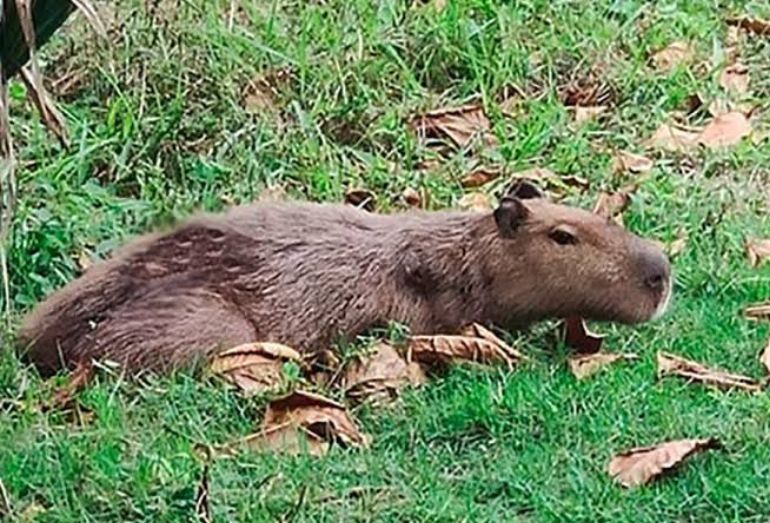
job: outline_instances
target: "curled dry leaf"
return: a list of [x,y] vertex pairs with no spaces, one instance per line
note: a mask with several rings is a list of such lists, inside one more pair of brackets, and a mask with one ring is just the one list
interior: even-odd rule
[[770,319],[770,300],[765,302],[759,303],[748,306],[745,310],[744,313],[747,318],[753,320],[766,320]]
[[425,382],[425,376],[419,365],[413,362],[408,362],[391,346],[385,343],[379,343],[373,349],[372,353],[353,362],[346,372],[345,379],[345,393],[348,398],[355,401],[370,400],[379,401],[392,399],[397,395],[399,390],[408,386],[416,386]]
[[496,335],[489,329],[478,323],[472,323],[464,328],[461,333],[464,336],[478,337],[496,345],[498,347],[513,361],[519,361],[527,358],[522,353],[512,347]]
[[749,262],[752,267],[756,267],[770,258],[770,239],[748,238],[746,242],[746,249]]
[[618,174],[622,174],[628,172],[635,174],[639,174],[647,172],[651,170],[653,166],[653,161],[645,156],[625,151],[619,151],[614,155],[613,162],[613,170]]
[[759,35],[766,36],[770,35],[770,22],[759,18],[741,17],[731,18],[727,20],[728,25],[735,26],[752,33]]
[[568,362],[571,372],[579,379],[584,379],[594,374],[603,368],[611,364],[621,360],[631,360],[638,359],[638,356],[634,354],[621,354],[598,352],[588,354],[580,354],[569,358]]
[[647,142],[648,146],[676,152],[683,152],[697,146],[700,133],[700,129],[690,128],[686,128],[673,124],[662,124]]
[[600,351],[605,336],[591,332],[587,327],[582,317],[573,316],[565,319],[561,327],[563,337],[566,345],[581,354],[594,354]]
[[619,222],[621,214],[627,209],[631,202],[630,187],[613,192],[601,192],[594,207],[593,212],[603,217],[610,219],[615,219]]
[[301,356],[298,352],[291,348],[282,344],[265,342],[240,345],[217,354],[211,363],[210,368],[213,373],[219,375],[245,392],[250,393],[262,392],[274,389],[283,383],[283,364],[288,361],[301,362]]
[[485,213],[492,210],[492,205],[487,195],[480,192],[473,192],[464,195],[458,202],[458,206],[460,209]]
[[583,124],[596,119],[608,109],[606,106],[574,106],[574,117],[575,121],[578,125]]
[[770,373],[770,341],[768,341],[760,357],[760,361],[763,365],[768,373]]
[[608,468],[608,473],[625,487],[633,487],[646,484],[675,467],[694,454],[710,449],[715,449],[720,447],[718,440],[711,438],[705,439],[686,439],[667,442],[655,446],[634,448],[614,456],[610,462]]
[[342,404],[320,395],[304,391],[295,391],[288,395],[273,401],[268,405],[265,416],[263,428],[267,430],[274,427],[290,423],[307,430],[325,440],[353,447],[368,447],[368,438],[360,432],[355,422]]
[[497,179],[502,174],[502,169],[499,167],[492,167],[482,166],[474,169],[461,180],[461,185],[465,188],[475,188],[486,184],[493,180]]
[[698,143],[710,148],[715,148],[726,147],[738,144],[743,138],[751,134],[752,128],[747,118],[743,113],[734,111],[716,116],[701,132],[698,137]]
[[291,422],[287,422],[281,425],[273,426],[242,439],[237,444],[242,445],[256,452],[265,453],[271,452],[295,455],[306,453],[313,456],[324,456],[330,448],[330,442],[304,427]]
[[658,376],[672,375],[720,388],[737,388],[753,392],[759,392],[762,388],[758,381],[750,377],[729,373],[719,370],[709,368],[697,362],[666,353],[657,353]]
[[95,369],[91,361],[87,360],[78,363],[69,378],[66,384],[54,393],[51,400],[42,404],[41,409],[44,412],[55,410],[65,410],[72,407],[75,395],[86,387],[93,377],[95,373]]
[[665,71],[671,71],[681,64],[689,61],[693,58],[694,54],[692,47],[687,42],[679,41],[674,41],[665,48],[657,52],[652,55],[652,63],[657,69]]
[[402,193],[401,197],[405,204],[409,206],[409,207],[420,208],[423,206],[423,199],[420,193],[415,189],[408,186]]
[[345,203],[365,210],[371,212],[375,211],[376,201],[376,196],[373,192],[366,189],[358,188],[352,188],[345,193]]
[[738,94],[743,94],[748,91],[749,81],[749,70],[744,64],[738,63],[734,63],[723,70],[720,76],[719,83],[725,90]]
[[437,139],[449,138],[453,143],[462,148],[469,146],[476,137],[480,137],[486,146],[496,146],[498,142],[496,137],[491,132],[491,124],[482,107],[476,103],[462,106],[442,109],[429,112],[414,118],[411,123],[413,129],[422,141]]
[[521,359],[521,354],[502,342],[498,343],[482,337],[463,335],[437,335],[433,336],[413,336],[408,339],[408,360],[431,365],[437,364],[442,365],[467,361],[487,364],[504,363],[510,368]]

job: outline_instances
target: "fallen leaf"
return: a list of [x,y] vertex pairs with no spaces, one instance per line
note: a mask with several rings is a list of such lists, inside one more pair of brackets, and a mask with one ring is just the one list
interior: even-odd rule
[[204,523],[210,523],[213,521],[211,513],[210,501],[209,497],[210,483],[209,475],[210,471],[209,463],[207,461],[204,465],[198,487],[195,502],[195,511],[197,520]]
[[561,328],[565,344],[579,353],[584,354],[594,354],[599,352],[603,343],[604,336],[589,331],[582,317],[573,316],[565,319]]
[[20,77],[25,85],[27,92],[33,103],[38,110],[46,126],[57,138],[63,147],[68,147],[69,143],[66,122],[63,116],[50,96],[41,81],[35,79],[34,74],[28,66],[23,66],[20,71]]
[[457,363],[465,361],[487,364],[504,363],[510,368],[520,359],[520,354],[509,347],[481,337],[462,335],[425,335],[410,337],[408,341],[408,355],[407,360],[432,365],[443,365]]
[[740,63],[734,63],[723,70],[720,76],[719,83],[725,90],[742,95],[748,91],[749,81],[749,71],[747,67]]
[[739,112],[729,112],[715,117],[701,132],[698,137],[697,142],[709,148],[717,148],[730,146],[738,144],[743,138],[751,134],[752,129],[748,120],[744,114]]
[[507,355],[510,360],[515,361],[519,361],[527,358],[522,353],[512,347],[484,326],[478,323],[472,323],[464,328],[461,332],[461,335],[480,338],[494,344]]
[[639,358],[634,354],[621,354],[611,353],[595,352],[590,354],[580,354],[569,358],[568,362],[571,372],[579,379],[584,379],[594,374],[603,368],[619,360],[631,360]]
[[760,357],[760,361],[763,365],[768,373],[770,373],[770,342],[769,340],[763,351]]
[[458,207],[463,210],[473,211],[485,213],[492,210],[492,205],[487,195],[480,192],[474,192],[463,195],[458,202]]
[[[270,427],[240,440],[236,445],[243,445],[256,452],[273,452],[291,455],[298,455],[305,452],[313,456],[324,456],[330,448],[330,442],[306,428],[292,422],[288,422],[283,424]],[[229,447],[235,446],[232,443]]]
[[665,48],[657,52],[652,55],[652,63],[657,69],[665,71],[671,71],[681,64],[689,61],[694,57],[694,52],[691,46],[687,42],[679,41],[674,41]]
[[770,301],[754,304],[749,306],[745,308],[744,314],[748,319],[755,320],[766,320],[770,319]]
[[423,199],[419,192],[413,188],[407,187],[402,193],[401,198],[408,206],[417,208],[421,208],[423,205]]
[[676,152],[683,152],[697,146],[700,135],[700,130],[692,128],[684,128],[680,126],[672,124],[662,124],[647,142],[648,146]]
[[90,360],[86,360],[78,363],[75,369],[70,375],[66,384],[55,392],[50,401],[46,402],[41,405],[41,411],[46,412],[53,410],[65,410],[71,408],[76,394],[85,388],[93,377],[95,373],[94,366]]
[[662,474],[672,469],[694,454],[710,449],[716,449],[720,447],[719,442],[713,438],[705,439],[686,439],[667,442],[655,446],[634,448],[614,456],[610,462],[608,468],[608,473],[625,487],[633,487],[643,485],[648,483]]
[[419,385],[425,382],[425,376],[419,365],[413,362],[408,362],[391,346],[385,343],[379,343],[373,348],[373,352],[365,357],[360,357],[351,364],[347,371],[344,379],[345,385],[345,394],[349,399],[358,401],[367,400],[380,401],[393,399],[397,395],[399,390],[405,387]]
[[752,267],[756,267],[758,266],[770,258],[770,239],[747,238],[746,247],[749,262]]
[[375,209],[376,199],[376,195],[372,192],[368,190],[360,188],[354,188],[347,191],[345,195],[345,203],[352,206],[363,209],[372,213]]
[[672,375],[722,388],[738,388],[753,392],[761,391],[761,384],[752,378],[740,375],[727,373],[723,371],[708,368],[697,362],[685,359],[675,355],[664,353],[658,353],[657,361],[658,365],[658,376]]
[[258,197],[258,201],[282,201],[287,199],[288,195],[285,187],[281,185],[270,185],[261,191]]
[[368,438],[360,432],[356,424],[343,405],[318,394],[302,391],[295,391],[290,394],[269,403],[265,415],[263,428],[267,430],[273,427],[289,423],[302,427],[325,440],[353,447],[368,447]]
[[614,192],[601,192],[594,207],[593,212],[601,216],[609,219],[613,219],[617,218],[627,209],[631,202],[631,194],[627,191],[622,189]]
[[575,122],[579,125],[598,118],[601,115],[608,109],[606,106],[574,106],[574,116]]
[[93,260],[90,254],[85,250],[81,250],[78,255],[76,259],[76,263],[81,272],[84,273],[88,270],[93,266]]
[[211,363],[210,368],[213,373],[222,377],[245,392],[250,393],[255,393],[273,390],[284,382],[283,371],[283,364],[288,361],[301,362],[301,356],[298,352],[287,346],[276,343],[263,342],[240,345],[217,354]]
[[613,171],[618,174],[629,172],[635,174],[639,174],[647,172],[651,170],[653,166],[653,161],[645,156],[627,151],[619,151],[615,153],[613,160]]
[[491,132],[491,124],[482,107],[476,103],[462,106],[437,110],[426,113],[413,119],[411,125],[420,139],[424,142],[430,139],[439,139],[447,137],[459,147],[465,148],[479,135],[487,146],[494,146],[498,143],[497,139]]
[[770,35],[770,21],[757,18],[743,17],[736,18],[731,18],[727,20],[727,25],[736,26],[746,31],[760,35],[766,36]]
[[465,188],[475,188],[484,185],[497,178],[501,175],[502,169],[498,167],[492,167],[482,166],[473,170],[461,179],[461,185]]

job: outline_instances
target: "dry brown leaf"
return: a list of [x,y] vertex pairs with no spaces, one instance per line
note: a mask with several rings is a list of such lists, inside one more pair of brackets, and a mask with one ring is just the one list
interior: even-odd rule
[[610,219],[616,219],[627,209],[631,202],[631,196],[629,191],[622,189],[614,192],[601,192],[594,207],[593,212],[603,217]]
[[717,148],[730,146],[738,144],[743,138],[751,134],[752,128],[746,116],[742,113],[733,111],[723,114],[717,116],[702,130],[698,137],[697,142],[709,148]]
[[692,128],[684,128],[680,126],[672,124],[662,124],[647,142],[647,146],[677,152],[683,152],[697,146],[700,135],[700,130]]
[[608,109],[606,106],[574,106],[574,116],[575,122],[579,125],[598,118],[601,115]]
[[674,69],[680,64],[690,61],[694,57],[694,52],[691,46],[687,42],[679,41],[674,41],[665,48],[657,52],[652,55],[652,64],[658,69],[665,71],[670,71]]
[[770,21],[757,18],[743,17],[736,18],[731,18],[727,20],[728,25],[735,26],[752,33],[759,35],[767,36],[770,35]]
[[680,234],[677,238],[669,242],[665,242],[657,240],[650,240],[655,244],[669,256],[674,257],[680,254],[685,248],[687,244],[687,238],[686,234]]
[[723,371],[709,368],[697,362],[666,353],[658,353],[657,359],[659,376],[672,375],[722,388],[738,388],[756,393],[762,389],[760,383],[752,378],[740,375],[727,373]]
[[426,336],[410,336],[408,343],[408,360],[423,363],[429,365],[442,365],[466,361],[486,364],[505,363],[510,369],[521,356],[506,345],[503,346],[487,339],[475,336],[459,335],[442,335]]
[[420,208],[423,206],[423,199],[419,192],[413,188],[407,187],[402,193],[401,197],[404,202],[407,205],[411,207]]
[[768,373],[770,373],[770,341],[768,341],[760,357],[760,361],[763,365]]
[[594,374],[603,368],[611,364],[620,360],[629,360],[638,359],[638,356],[634,354],[620,354],[612,353],[596,352],[589,354],[579,354],[568,359],[568,363],[571,371],[578,379],[584,379]]
[[57,138],[64,148],[68,146],[68,138],[65,120],[63,116],[42,84],[37,85],[28,66],[23,66],[20,71],[20,77],[25,85],[28,94],[41,116],[45,125]]
[[365,210],[371,212],[375,211],[376,201],[376,195],[371,191],[361,188],[352,188],[345,193],[345,203]]
[[634,448],[614,456],[610,462],[608,468],[608,473],[625,487],[633,487],[643,485],[672,469],[694,454],[709,449],[715,449],[720,447],[719,442],[713,438],[705,439],[686,439],[667,442],[655,446]]
[[266,71],[258,75],[250,81],[243,89],[241,96],[241,101],[243,106],[247,113],[257,115],[269,114],[275,117],[279,117],[280,110],[279,105],[279,89],[287,83],[291,76],[291,70],[288,68],[280,68]]
[[749,306],[745,308],[744,314],[748,319],[755,320],[766,320],[770,319],[770,301],[754,304]]
[[734,63],[723,70],[720,76],[719,83],[726,90],[739,94],[743,94],[748,91],[749,81],[749,70],[744,64],[738,63]]
[[747,255],[751,266],[755,268],[770,258],[770,239],[748,238],[746,244]]
[[587,327],[582,317],[573,316],[565,319],[561,328],[565,344],[579,353],[584,354],[594,354],[600,351],[604,339],[604,335],[599,335],[590,331]]
[[418,364],[406,361],[393,347],[385,343],[379,343],[373,349],[373,353],[354,361],[347,371],[345,377],[345,393],[348,398],[355,401],[370,400],[379,401],[392,399],[397,395],[399,390],[408,386],[416,386],[425,383],[425,376]]
[[210,499],[210,466],[208,462],[206,462],[203,467],[197,491],[195,503],[195,511],[197,520],[204,523],[210,523],[213,521],[211,512]]
[[497,179],[501,174],[503,170],[499,167],[492,167],[482,166],[473,170],[461,179],[461,185],[465,188],[475,188],[486,184],[493,180]]
[[258,201],[282,201],[287,199],[288,195],[286,189],[283,185],[270,185],[263,189],[260,193],[258,197]]
[[263,428],[267,430],[273,427],[290,423],[303,428],[328,441],[340,443],[347,446],[360,447],[368,447],[368,438],[360,432],[355,422],[343,405],[320,395],[304,391],[295,391],[288,395],[272,401],[268,406],[265,415]]
[[464,106],[442,109],[429,112],[415,118],[411,121],[411,126],[423,142],[432,139],[448,138],[458,146],[464,148],[471,144],[476,137],[481,137],[486,146],[496,146],[498,142],[496,137],[491,132],[491,125],[481,105],[475,104],[464,105]]
[[458,207],[463,210],[473,211],[485,213],[492,210],[492,205],[487,195],[480,192],[474,192],[463,195],[458,202]]
[[86,387],[95,374],[95,369],[90,359],[77,364],[75,369],[70,375],[66,384],[55,392],[50,401],[46,402],[41,405],[41,411],[46,412],[53,410],[64,410],[69,409],[72,405],[75,395]]
[[484,326],[478,323],[472,323],[464,328],[461,332],[461,335],[480,338],[494,344],[502,350],[508,357],[511,361],[519,361],[527,358],[522,353],[512,347]]
[[272,390],[280,386],[283,382],[283,364],[288,361],[301,362],[301,356],[298,352],[287,346],[276,343],[263,342],[245,344],[223,351],[216,355],[210,366],[212,372],[222,377],[245,392],[250,393],[256,393]]
[[653,166],[653,161],[645,156],[625,151],[619,151],[615,153],[613,160],[613,169],[615,173],[620,174],[628,172],[635,174],[639,174],[647,172],[651,170]]
[[292,422],[288,422],[283,424],[271,427],[249,436],[236,443],[239,445],[243,445],[256,452],[278,452],[291,455],[298,455],[306,451],[311,456],[322,456],[326,454],[330,447],[329,441],[305,428]]

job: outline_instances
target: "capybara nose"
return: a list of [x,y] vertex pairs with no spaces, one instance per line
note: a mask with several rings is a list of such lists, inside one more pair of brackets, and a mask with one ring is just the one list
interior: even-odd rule
[[659,292],[663,290],[665,286],[666,278],[665,274],[661,273],[651,274],[646,277],[644,281],[645,286],[654,291]]
[[671,270],[669,260],[659,247],[649,242],[641,240],[635,245],[637,266],[644,286],[654,292],[662,292],[665,288],[670,278]]

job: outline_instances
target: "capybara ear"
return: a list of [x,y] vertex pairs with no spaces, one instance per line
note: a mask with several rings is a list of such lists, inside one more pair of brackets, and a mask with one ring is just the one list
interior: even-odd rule
[[546,196],[540,188],[532,181],[524,179],[520,179],[513,182],[504,196],[509,197],[515,197],[521,199],[534,199],[545,198]]
[[508,238],[512,237],[520,225],[526,221],[530,214],[530,211],[522,201],[522,200],[516,197],[506,196],[501,201],[498,207],[494,212],[494,217],[501,236]]

